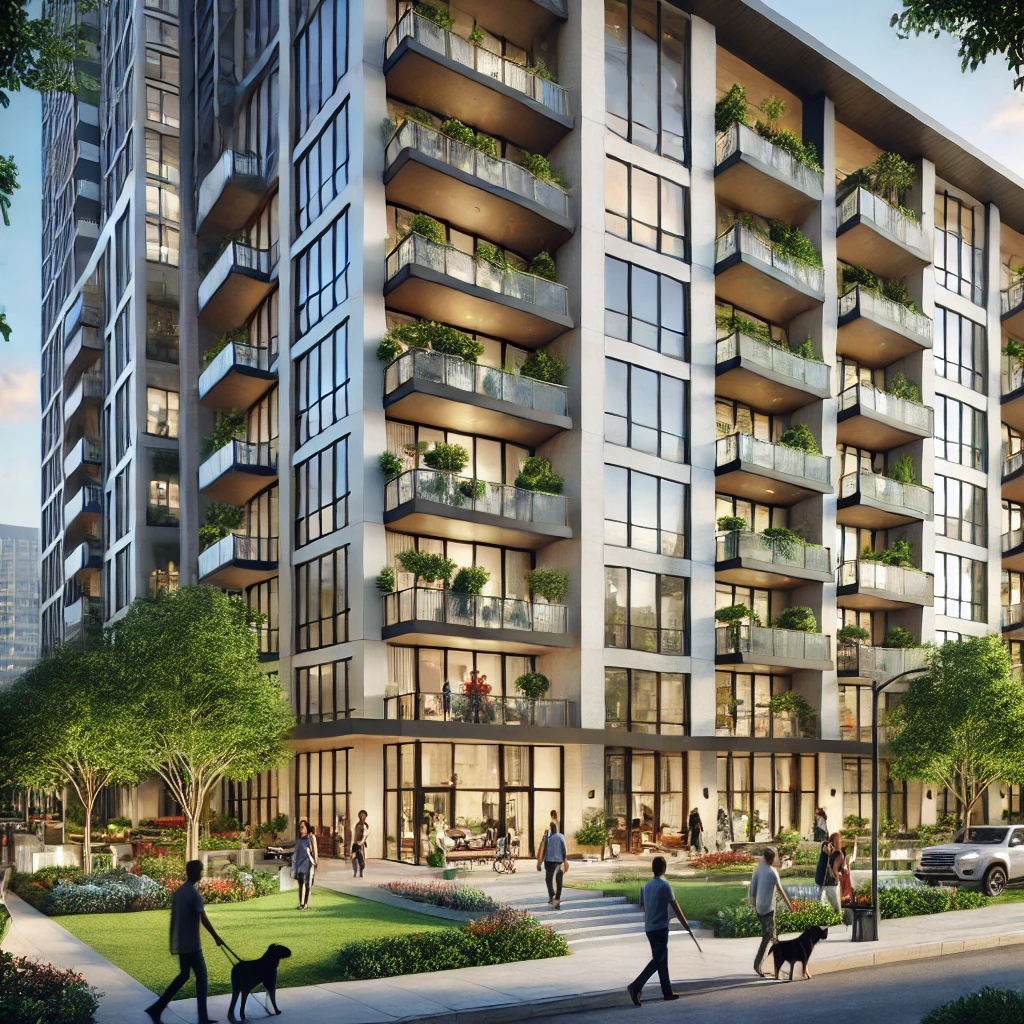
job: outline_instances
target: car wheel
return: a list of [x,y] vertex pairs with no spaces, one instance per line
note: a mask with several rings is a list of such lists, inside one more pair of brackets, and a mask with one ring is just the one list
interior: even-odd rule
[[993,897],[999,896],[1005,891],[1007,883],[1007,877],[1005,869],[1000,866],[994,866],[989,868],[984,877],[983,886],[983,890],[986,896]]

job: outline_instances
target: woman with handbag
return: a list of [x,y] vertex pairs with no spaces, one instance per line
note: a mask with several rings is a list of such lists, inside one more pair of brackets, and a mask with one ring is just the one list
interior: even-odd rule
[[307,909],[313,877],[318,863],[317,841],[306,819],[301,819],[298,826],[298,835],[292,855],[291,866],[291,875],[298,883],[299,909]]

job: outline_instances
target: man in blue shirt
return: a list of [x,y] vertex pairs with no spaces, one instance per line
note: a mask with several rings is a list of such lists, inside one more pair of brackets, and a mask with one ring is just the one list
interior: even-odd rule
[[543,838],[537,864],[538,871],[543,868],[546,873],[546,885],[549,897],[549,903],[557,910],[560,905],[563,874],[568,871],[567,848],[564,836],[558,831],[557,821],[553,820]]
[[651,960],[627,990],[634,1005],[641,1006],[641,992],[647,981],[657,972],[660,980],[663,996],[666,1001],[680,998],[672,991],[668,965],[669,912],[670,907],[688,932],[690,927],[676,899],[671,885],[663,877],[668,865],[664,857],[656,856],[652,862],[653,879],[641,888],[639,905],[645,916],[645,929],[652,951]]

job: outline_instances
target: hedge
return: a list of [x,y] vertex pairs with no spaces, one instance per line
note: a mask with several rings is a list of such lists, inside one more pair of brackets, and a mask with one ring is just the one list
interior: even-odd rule
[[50,964],[13,956],[0,951],[0,1020],[7,1024],[94,1024],[99,1004],[97,994],[90,988],[82,975],[72,971],[64,971]]
[[[830,927],[842,924],[842,918],[829,905],[821,903],[793,901],[794,910],[779,909],[776,918],[777,933],[796,933],[812,926]],[[715,938],[737,938],[756,937],[761,935],[761,926],[753,907],[743,905],[719,910],[712,920]],[[708,922],[701,920],[706,927]]]
[[0,902],[0,944],[4,941],[9,930],[11,922],[11,916],[9,911],[5,905]]
[[[884,887],[879,890],[879,909],[882,920],[979,908],[989,905],[990,899],[980,891],[940,886],[915,886],[911,887]],[[862,887],[858,889],[858,896],[869,892],[870,888]]]
[[922,1019],[921,1024],[1017,1024],[1024,1019],[1024,994],[1015,989],[999,989],[987,986],[979,991],[943,1004],[927,1013]]

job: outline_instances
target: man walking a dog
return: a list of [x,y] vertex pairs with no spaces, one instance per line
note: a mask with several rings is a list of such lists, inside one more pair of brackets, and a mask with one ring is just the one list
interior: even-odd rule
[[763,977],[761,966],[768,950],[775,940],[776,906],[776,893],[778,893],[790,911],[794,909],[788,895],[782,886],[779,874],[773,866],[775,851],[771,848],[766,848],[763,853],[763,860],[754,871],[748,893],[748,902],[755,910],[762,929],[762,939],[754,963],[754,972]]

